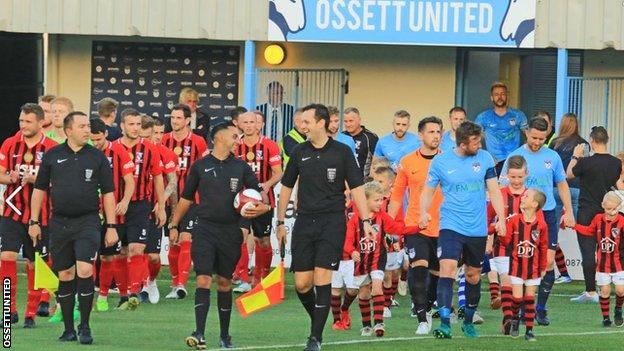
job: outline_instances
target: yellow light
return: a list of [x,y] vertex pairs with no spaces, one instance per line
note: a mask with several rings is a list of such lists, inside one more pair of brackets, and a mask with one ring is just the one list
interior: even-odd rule
[[285,52],[283,48],[279,45],[275,44],[271,44],[265,48],[264,55],[266,62],[272,65],[278,65],[282,63],[285,57]]

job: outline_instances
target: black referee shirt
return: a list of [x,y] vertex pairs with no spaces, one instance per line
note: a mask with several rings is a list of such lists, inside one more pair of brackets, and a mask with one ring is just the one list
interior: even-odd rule
[[90,145],[86,145],[76,153],[65,142],[49,150],[43,156],[34,187],[49,192],[52,202],[52,214],[70,217],[76,217],[92,213],[98,213],[100,208],[100,188],[103,195],[114,191],[113,177],[109,161],[101,151]]
[[198,192],[200,197],[196,212],[197,217],[212,222],[227,224],[239,223],[240,216],[235,210],[233,204],[236,194],[243,189],[253,189],[261,191],[258,181],[255,174],[246,162],[231,155],[226,160],[219,160],[211,154],[194,162],[188,174],[182,195],[185,200],[194,201],[196,192]]
[[320,149],[315,148],[309,140],[294,148],[281,182],[285,186],[292,188],[299,177],[298,192],[298,213],[309,214],[340,212],[345,210],[345,199],[344,194],[346,181],[351,189],[363,185],[363,176],[351,149],[347,146],[330,138],[327,143]]

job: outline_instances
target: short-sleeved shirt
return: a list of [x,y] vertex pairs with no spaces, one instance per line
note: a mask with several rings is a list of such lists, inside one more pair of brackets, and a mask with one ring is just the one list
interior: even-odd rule
[[205,155],[207,150],[207,145],[205,140],[199,135],[189,131],[186,137],[181,140],[177,140],[171,131],[163,136],[161,143],[171,150],[177,155],[178,161],[177,169],[178,183],[178,190],[181,194],[184,189],[186,179],[192,164]]
[[502,116],[497,115],[492,107],[480,113],[476,118],[475,122],[483,128],[485,136],[485,144],[488,152],[490,152],[497,162],[505,161],[509,154],[520,146],[522,130],[526,129],[528,124],[526,115],[522,111],[508,107],[506,114]]
[[620,176],[622,168],[622,163],[618,158],[608,154],[596,153],[591,156],[580,158],[572,169],[572,173],[579,179],[580,190],[579,199],[579,209],[578,222],[583,225],[588,225],[596,214],[603,211],[601,204],[604,196],[616,183]]
[[335,140],[344,144],[350,147],[355,156],[356,154],[355,142],[354,140],[351,136],[341,133],[337,133]]
[[[135,166],[124,147],[116,143],[108,142],[103,151],[103,152],[109,161],[113,176],[113,183],[115,187],[114,193],[116,202],[119,202],[124,196],[125,185],[124,176],[134,173]],[[125,219],[124,216],[117,216],[117,224],[125,223]]]
[[372,158],[378,141],[379,139],[377,135],[369,130],[365,126],[361,126],[361,131],[355,135],[351,135],[345,131],[342,133],[352,137],[355,143],[356,155],[357,161],[360,168],[362,172],[364,177],[368,176],[370,172],[370,167],[372,162]]
[[34,187],[40,190],[49,191],[52,202],[52,214],[69,217],[76,217],[99,212],[100,206],[100,189],[102,194],[112,193],[115,189],[110,164],[104,153],[90,145],[86,145],[76,152],[69,147],[66,142],[51,149],[44,154]]
[[[561,182],[566,181],[566,174],[560,157],[555,151],[544,146],[537,152],[533,152],[529,150],[526,144],[513,151],[509,156],[519,155],[524,157],[527,163],[528,175],[525,181],[526,188],[534,188],[538,189],[546,195],[546,202],[542,209],[545,211],[553,210],[556,205],[553,186]],[[500,180],[501,184],[508,185],[507,172],[507,162],[506,160],[501,173]]]
[[[261,136],[255,144],[250,146],[245,143],[243,138],[240,142],[235,151],[236,156],[246,162],[251,167],[260,183],[266,183],[273,175],[272,167],[279,166],[281,169],[282,161],[280,150],[277,144],[269,138],[264,136]],[[268,194],[268,195],[271,206],[275,207],[275,196],[272,187]]]
[[407,132],[401,140],[397,140],[394,133],[391,133],[379,139],[375,149],[374,156],[377,157],[386,157],[391,163],[392,167],[395,171],[402,157],[417,150],[422,144],[419,138],[414,133]]
[[345,212],[345,180],[351,189],[361,186],[363,182],[363,176],[352,151],[345,145],[328,137],[327,143],[322,148],[315,148],[309,140],[295,147],[281,182],[285,186],[292,188],[299,178],[298,192],[299,214],[315,214],[339,212]]
[[254,189],[260,191],[259,183],[254,173],[247,163],[233,155],[224,160],[217,159],[211,154],[193,163],[190,169],[184,190],[181,197],[190,201],[195,201],[195,194],[199,193],[199,201],[196,212],[198,217],[209,222],[228,224],[237,224],[241,217],[235,210],[233,204],[235,196],[243,189]]
[[486,180],[496,178],[495,164],[491,155],[483,150],[479,150],[475,156],[460,156],[455,151],[437,155],[430,164],[427,186],[434,188],[440,184],[444,198],[440,211],[440,229],[448,229],[469,237],[487,237],[486,212]]
[[451,131],[445,131],[442,136],[442,137],[439,148],[444,152],[450,152],[457,146],[456,144],[456,140],[451,139]]
[[121,145],[126,151],[134,163],[135,167],[134,177],[135,183],[135,190],[131,201],[141,201],[145,200],[152,201],[154,193],[153,185],[153,177],[161,175],[163,166],[158,148],[148,140],[141,138],[134,146],[130,147],[123,144],[120,138],[113,143]]

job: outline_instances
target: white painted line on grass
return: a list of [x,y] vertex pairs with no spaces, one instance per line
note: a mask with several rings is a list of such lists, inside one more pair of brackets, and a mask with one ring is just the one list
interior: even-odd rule
[[[434,339],[429,334],[428,336],[416,337],[404,337],[384,338],[364,339],[348,340],[323,343],[323,346],[340,345],[363,344],[393,341],[404,341],[424,339]],[[624,334],[624,330],[613,330],[611,331],[579,332],[547,333],[537,333],[535,338],[548,337],[571,336],[599,335],[600,334]],[[278,349],[302,347],[306,344],[282,344],[280,345],[250,346],[233,348],[232,350],[255,350]],[[487,334],[479,336],[482,338],[509,338],[511,341],[511,337],[499,334]],[[454,336],[453,339],[465,338],[461,335],[459,336]],[[215,349],[209,349],[208,351],[222,350],[215,347]]]

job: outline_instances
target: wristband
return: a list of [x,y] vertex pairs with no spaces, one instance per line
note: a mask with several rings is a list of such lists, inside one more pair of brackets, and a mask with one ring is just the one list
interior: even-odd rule
[[40,222],[36,220],[31,220],[33,219],[29,220],[28,225],[31,226],[36,225],[40,226]]
[[114,224],[107,223],[105,226],[105,228],[110,229],[110,228],[114,229],[118,227],[116,226],[118,225]]
[[372,225],[372,220],[369,218],[367,219],[362,220],[363,223],[369,223],[367,224]]
[[276,222],[276,226],[285,225],[285,222],[282,220],[277,220]]

